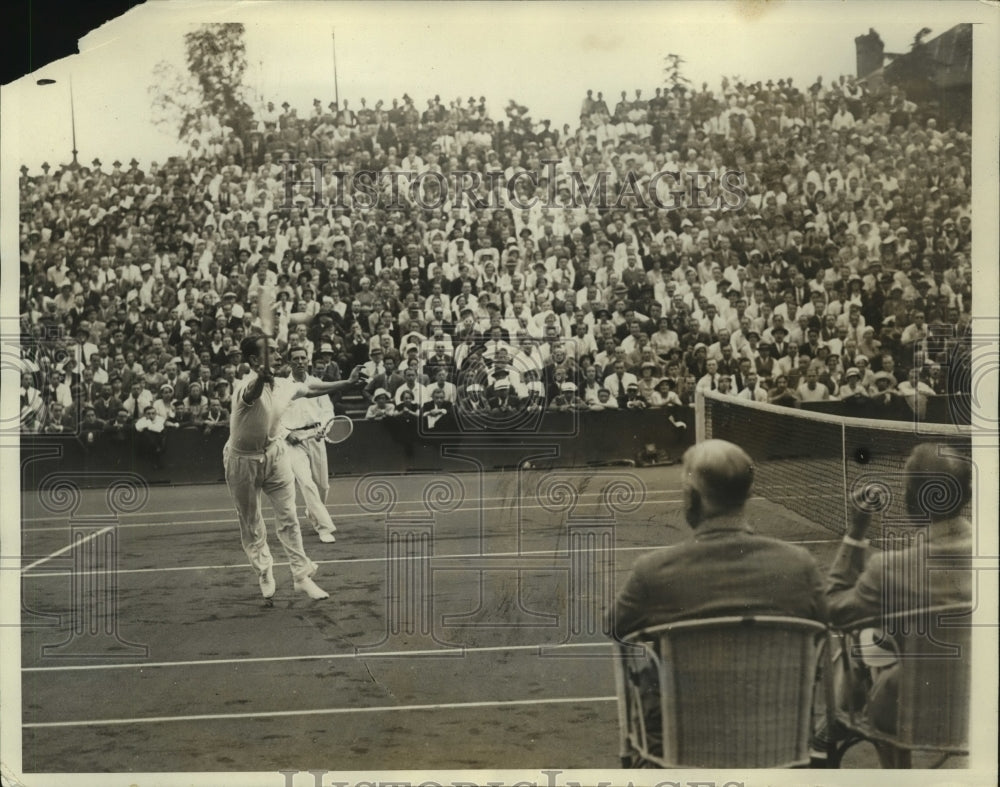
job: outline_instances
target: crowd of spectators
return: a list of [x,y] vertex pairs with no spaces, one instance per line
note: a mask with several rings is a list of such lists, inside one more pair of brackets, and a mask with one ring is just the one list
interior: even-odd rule
[[[274,293],[279,345],[306,347],[314,375],[330,381],[363,364],[370,379],[363,401],[343,403],[359,418],[424,417],[429,427],[453,411],[617,409],[690,407],[698,387],[760,402],[900,397],[919,409],[930,396],[955,392],[953,366],[971,318],[970,132],[890,87],[874,92],[849,77],[799,90],[790,79],[750,85],[723,80],[721,89],[657,89],[653,96],[623,92],[613,106],[589,90],[576,128],[535,121],[514,101],[495,118],[482,98],[445,102],[435,96],[422,111],[410,97],[356,107],[316,101],[308,112],[268,103],[241,134],[205,115],[187,140],[187,155],[143,168],[137,162],[21,169],[20,194],[22,357],[21,422],[23,432],[73,432],[88,444],[146,434],[154,450],[169,429],[226,429],[233,382],[249,371],[239,354],[240,339],[259,329],[258,298],[263,287]],[[664,171],[741,172],[746,204],[657,208],[627,195],[610,205],[583,204],[573,196],[574,177],[591,188],[603,176],[611,194],[631,177],[642,186]],[[516,180],[519,201],[479,208],[449,192],[433,210],[406,188],[421,172],[482,174],[475,193],[486,198],[491,175]],[[397,175],[372,181],[392,202],[365,203],[343,183],[361,172]],[[327,161],[318,183],[314,180],[314,158]],[[428,177],[419,187],[433,193],[439,182]]]

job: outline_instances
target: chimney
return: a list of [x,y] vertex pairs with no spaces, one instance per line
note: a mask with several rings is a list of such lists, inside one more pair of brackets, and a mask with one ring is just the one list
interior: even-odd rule
[[884,59],[884,44],[877,32],[870,28],[868,34],[855,37],[857,77],[861,79],[882,67]]

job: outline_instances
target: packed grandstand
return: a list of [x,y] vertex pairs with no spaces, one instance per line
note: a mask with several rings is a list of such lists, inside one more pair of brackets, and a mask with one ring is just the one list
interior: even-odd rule
[[895,86],[873,91],[849,77],[801,89],[790,80],[751,84],[723,81],[721,89],[631,91],[607,102],[601,93],[587,93],[576,129],[533,121],[526,108],[512,101],[495,117],[483,99],[429,100],[423,110],[409,97],[356,107],[317,100],[305,111],[271,102],[257,109],[252,127],[236,131],[205,115],[186,139],[187,155],[143,168],[138,161],[21,169],[20,196],[22,354],[21,429],[33,433],[71,432],[92,443],[134,430],[226,429],[233,382],[249,371],[239,352],[240,340],[260,328],[257,300],[265,287],[275,295],[277,336],[282,351],[305,346],[314,375],[331,381],[362,364],[370,381],[363,394],[340,405],[355,417],[416,417],[420,412],[661,408],[689,408],[699,387],[754,401],[792,405],[816,401],[905,403],[917,412],[933,397],[967,392],[968,375],[958,374],[971,322],[970,130],[911,101]]

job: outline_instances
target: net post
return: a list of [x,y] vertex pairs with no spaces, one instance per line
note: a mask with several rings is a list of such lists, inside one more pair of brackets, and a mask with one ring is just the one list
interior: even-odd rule
[[695,435],[696,443],[702,442],[706,437],[705,433],[706,429],[705,416],[705,392],[702,390],[695,390]]
[[851,521],[851,503],[848,478],[848,466],[849,460],[847,446],[847,428],[846,424],[841,424],[842,460],[840,469],[843,479],[844,517],[843,521],[846,534]]

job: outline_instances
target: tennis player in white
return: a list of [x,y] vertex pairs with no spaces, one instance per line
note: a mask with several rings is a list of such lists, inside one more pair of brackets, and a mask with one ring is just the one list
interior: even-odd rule
[[[273,561],[267,542],[267,532],[261,509],[261,491],[267,494],[275,510],[278,538],[289,560],[295,589],[306,593],[311,599],[324,599],[329,595],[310,579],[318,567],[305,555],[296,509],[294,477],[280,426],[281,415],[294,399],[326,395],[342,386],[342,382],[326,383],[299,383],[289,378],[274,378],[274,364],[279,360],[276,342],[261,336],[250,336],[241,341],[240,349],[244,360],[253,370],[237,383],[233,392],[229,439],[223,452],[226,480],[238,514],[242,544],[250,562],[258,575],[261,592],[265,598],[272,598],[276,588],[273,572]],[[359,387],[365,384],[357,367],[348,382]]]
[[[294,399],[281,417],[293,473],[304,500],[306,508],[306,516],[324,543],[332,543],[336,540],[334,534],[336,528],[326,507],[329,485],[329,478],[326,442],[323,438],[322,428],[334,417],[334,407],[328,396]],[[292,373],[292,380],[297,383],[322,384],[322,381],[308,373],[308,355],[304,347],[297,347],[290,350],[289,357]],[[350,380],[333,383],[335,392],[355,387]]]

